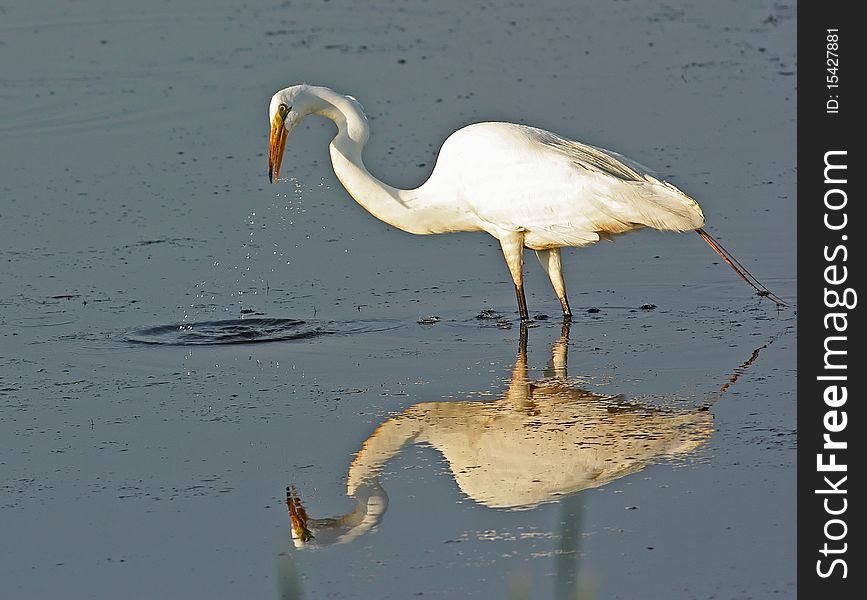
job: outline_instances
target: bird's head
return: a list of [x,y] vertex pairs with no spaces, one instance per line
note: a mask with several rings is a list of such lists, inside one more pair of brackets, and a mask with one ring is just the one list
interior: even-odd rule
[[310,112],[308,96],[303,85],[289,87],[279,91],[272,96],[269,108],[269,120],[271,124],[269,147],[269,178],[272,183],[278,179],[287,137],[292,130],[303,117]]
[[272,183],[277,181],[287,138],[292,129],[307,115],[318,114],[347,125],[348,135],[357,143],[363,144],[367,139],[368,134],[367,121],[362,108],[356,99],[351,96],[337,93],[326,87],[303,84],[288,87],[279,91],[271,97],[269,109],[269,120],[271,127],[269,150],[269,177]]
[[271,99],[269,109],[269,120],[271,127],[269,150],[269,178],[272,183],[277,180],[288,135],[297,124],[306,116],[322,108],[322,100],[315,92],[315,88],[307,85],[294,85],[281,90],[274,94]]

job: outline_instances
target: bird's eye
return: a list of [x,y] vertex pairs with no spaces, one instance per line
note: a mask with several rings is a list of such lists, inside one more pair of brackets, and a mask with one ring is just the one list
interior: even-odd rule
[[278,108],[278,110],[281,114],[285,114],[289,110],[285,104],[280,104]]

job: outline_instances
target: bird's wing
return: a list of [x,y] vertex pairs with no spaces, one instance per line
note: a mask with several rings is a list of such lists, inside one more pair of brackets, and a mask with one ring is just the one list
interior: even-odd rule
[[640,226],[647,226],[663,230],[686,231],[703,226],[703,213],[695,201],[672,184],[659,179],[653,171],[617,153],[563,138],[545,130],[528,128],[527,134],[543,147],[566,158],[572,166],[585,175],[587,200],[597,209],[593,213],[598,222],[595,231],[599,233],[619,233]]
[[528,133],[537,142],[566,156],[577,166],[588,171],[614,177],[623,181],[643,182],[657,179],[650,169],[617,153],[567,139],[561,137],[548,131],[535,128],[528,128]]
[[703,226],[703,215],[696,202],[674,186],[653,176],[649,170],[617,154],[566,139],[546,131],[518,124],[487,122],[468,126],[454,133],[444,144],[431,177],[423,187],[430,198],[460,197],[463,212],[473,216],[484,230],[497,237],[500,232],[524,231],[527,246],[536,249],[564,246],[588,246],[604,237],[644,227],[673,231],[687,231]]

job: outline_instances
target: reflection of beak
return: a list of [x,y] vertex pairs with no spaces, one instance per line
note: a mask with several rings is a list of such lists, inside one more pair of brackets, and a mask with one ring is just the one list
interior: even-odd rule
[[285,127],[284,118],[278,110],[274,117],[270,134],[269,151],[269,179],[273,184],[278,178],[288,133]]
[[[286,491],[287,493],[287,505],[292,527],[292,535],[293,539],[297,545],[303,545],[310,541],[315,537],[307,527],[308,516],[301,502],[299,495],[293,486],[289,486]],[[279,158],[278,160],[278,169],[279,167]]]

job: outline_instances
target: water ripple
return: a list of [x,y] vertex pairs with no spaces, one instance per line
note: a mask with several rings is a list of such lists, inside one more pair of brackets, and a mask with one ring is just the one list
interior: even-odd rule
[[397,328],[399,324],[380,321],[325,322],[314,320],[299,320],[287,318],[248,318],[161,325],[135,330],[126,335],[126,341],[138,344],[183,346],[192,345],[244,344],[309,339],[326,335],[364,333],[382,331]]

